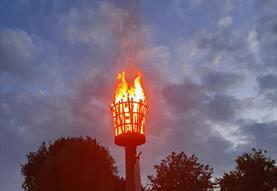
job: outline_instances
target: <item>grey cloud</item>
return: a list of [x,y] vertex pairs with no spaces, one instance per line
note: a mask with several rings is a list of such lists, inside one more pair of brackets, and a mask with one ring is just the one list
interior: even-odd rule
[[184,112],[192,110],[196,110],[200,109],[203,104],[206,97],[206,93],[203,88],[202,86],[190,81],[191,80],[184,80],[186,81],[182,84],[178,85],[179,84],[174,84],[166,86],[162,92],[167,102],[174,108],[177,113],[180,112]]
[[49,139],[53,137],[53,135],[61,134],[61,132],[67,128],[70,130],[70,122],[65,120],[68,117],[66,112],[67,108],[62,98],[53,98],[31,93],[30,91],[19,89],[20,90],[15,90],[3,95],[2,96],[2,114],[4,117],[4,127],[17,134],[30,140],[35,141],[43,139]]
[[266,74],[268,75],[261,76],[256,78],[258,85],[259,89],[259,93],[263,98],[265,106],[266,105],[270,107],[276,108],[277,102],[277,75],[271,74]]
[[179,54],[184,57],[183,62],[187,65],[193,63],[190,67],[198,73],[202,70],[208,67],[211,68],[227,68],[233,70],[237,70],[244,71],[249,69],[247,68],[253,68],[253,65],[256,65],[257,59],[257,53],[255,48],[252,48],[251,42],[249,39],[250,32],[240,31],[235,31],[231,29],[229,30],[220,30],[218,29],[214,32],[202,31],[198,31],[193,34],[191,38],[186,39],[177,49]]
[[116,38],[115,37],[120,31],[120,26],[124,27],[123,26],[123,18],[127,16],[122,10],[111,3],[107,2],[99,2],[99,9],[94,9],[90,7],[79,9],[73,9],[58,18],[58,27],[66,39],[73,43],[79,42],[88,44],[93,43],[97,44],[101,47],[111,46]]
[[277,58],[276,54],[277,50],[277,37],[276,28],[277,24],[276,9],[277,5],[276,1],[272,0],[268,0],[270,1],[258,1],[258,3],[256,3],[257,11],[258,9],[256,23],[257,38],[259,43],[260,51],[259,55],[261,59],[261,61],[257,67],[261,68],[262,67],[266,67],[262,70],[268,69],[269,70],[273,70],[277,71]]
[[205,161],[205,162],[213,167],[217,176],[221,176],[225,171],[229,169],[233,166],[232,163],[236,154],[231,148],[233,147],[233,143],[227,140],[223,137],[214,132],[210,132],[209,136],[208,134],[206,138],[206,139],[198,144],[196,148],[197,156],[199,156],[201,161]]
[[258,77],[257,79],[259,86],[260,90],[261,88],[261,91],[268,90],[272,90],[277,91],[277,75],[269,74],[266,75],[261,77]]
[[206,7],[210,5],[214,10],[215,8],[214,12],[217,12],[221,14],[227,14],[234,9],[234,7],[231,0],[223,0],[217,1],[219,0],[213,0],[208,2],[201,0],[171,0],[173,1],[169,1],[169,12],[174,14],[180,18],[181,19],[186,20],[190,16],[189,12],[191,9],[200,8]]
[[255,122],[243,124],[240,129],[245,136],[247,136],[251,146],[254,147],[268,150],[271,153],[277,154],[277,121],[275,120],[276,121],[264,122]]
[[232,18],[231,16],[225,16],[227,17],[223,17],[219,20],[217,26],[218,24],[218,27],[226,28],[230,26],[231,24],[232,26],[232,21],[233,23]]
[[223,31],[219,31],[217,32],[208,34],[204,32],[202,33],[197,34],[198,46],[203,49],[210,49],[213,51],[225,50],[234,51],[238,50],[241,46],[241,42],[240,39],[235,39],[239,37],[237,36],[228,36],[232,33],[224,33]]
[[236,117],[237,112],[240,110],[240,104],[238,100],[233,97],[225,95],[219,94],[215,94],[217,95],[212,96],[211,101],[210,99],[206,106],[206,111],[205,111],[208,118],[216,122],[229,122],[235,119]]
[[201,80],[204,86],[208,87],[211,90],[217,92],[223,92],[229,89],[231,89],[233,88],[241,82],[242,82],[244,77],[241,75],[237,73],[220,71],[213,71],[210,70],[203,72]]
[[264,94],[266,95],[264,96],[268,99],[267,103],[268,101],[268,105],[269,107],[273,107],[273,109],[276,109],[277,101],[277,94],[274,92],[269,92]]
[[[189,80],[185,80],[183,84],[172,84],[165,87],[162,92],[164,97],[167,102],[173,109],[176,114],[180,113],[184,113],[187,115],[198,113],[201,113],[202,117],[206,117],[206,119],[216,122],[229,122],[232,120],[234,120],[237,114],[240,110],[240,102],[236,98],[220,93],[227,88],[232,86],[236,84],[241,76],[232,73],[218,72],[211,72],[202,78],[203,84],[199,85]],[[216,90],[216,93],[210,94],[210,90]]]
[[[70,46],[86,46],[90,50],[89,53],[96,55],[93,57],[86,55],[89,59],[94,59],[99,56],[94,54],[99,52],[103,59],[110,57],[109,64],[104,63],[97,63],[105,66],[107,70],[113,65],[117,67],[117,69],[130,67],[131,63],[134,65],[143,65],[141,60],[140,53],[149,57],[145,51],[143,33],[148,33],[149,31],[144,31],[145,28],[141,23],[139,15],[140,13],[138,9],[137,1],[133,2],[111,1],[103,1],[96,3],[97,7],[84,7],[72,9],[62,14],[57,17],[57,29],[62,35],[62,37],[68,41]],[[150,57],[153,57],[155,49],[152,48]]]
[[34,57],[36,46],[33,41],[31,37],[28,34],[21,30],[20,30],[1,29],[3,30],[0,30],[0,50],[1,66],[1,70],[9,73],[19,77],[20,78],[26,80],[30,80],[33,78],[34,72],[30,65],[30,63]]

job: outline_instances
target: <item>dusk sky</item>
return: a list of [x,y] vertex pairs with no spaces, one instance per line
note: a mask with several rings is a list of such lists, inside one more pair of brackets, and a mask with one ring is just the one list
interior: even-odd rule
[[20,164],[26,163],[26,154],[32,151],[36,151],[43,141],[48,142],[60,137],[75,136],[91,136],[108,148],[115,160],[121,176],[125,173],[124,149],[114,144],[112,118],[109,106],[112,101],[117,72],[131,67],[122,58],[128,51],[122,47],[122,41],[129,40],[128,26],[135,24],[140,41],[137,51],[138,62],[134,63],[143,74],[149,108],[146,121],[146,143],[138,148],[141,153],[141,173],[143,185],[147,184],[147,176],[154,173],[153,166],[172,151],[183,151],[188,154],[196,154],[202,163],[211,165],[215,169],[214,177],[219,177],[226,171],[233,169],[235,157],[245,152],[250,152],[251,148],[266,149],[273,159],[277,159],[277,0],[140,0],[134,12],[128,0],[106,0],[102,1],[82,0],[1,0],[0,9],[1,120],[0,139],[0,191],[20,191],[23,178],[20,172]]

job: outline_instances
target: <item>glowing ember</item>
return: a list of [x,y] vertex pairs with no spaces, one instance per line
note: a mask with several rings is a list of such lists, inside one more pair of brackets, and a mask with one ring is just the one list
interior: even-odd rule
[[115,135],[116,136],[127,133],[144,134],[145,121],[145,117],[147,108],[145,95],[140,81],[141,77],[139,76],[136,77],[131,85],[128,84],[125,77],[125,72],[119,73],[117,78],[118,80],[118,85],[115,94],[115,100],[111,103],[111,108],[113,116]]

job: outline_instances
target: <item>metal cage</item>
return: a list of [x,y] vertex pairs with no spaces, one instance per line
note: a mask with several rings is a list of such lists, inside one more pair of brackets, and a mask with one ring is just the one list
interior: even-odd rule
[[115,140],[116,144],[120,145],[124,145],[132,143],[138,145],[143,144],[145,141],[145,121],[147,109],[147,105],[145,101],[141,100],[138,102],[128,98],[127,101],[120,100],[122,101],[115,103],[114,101],[112,104],[111,109],[113,117],[114,129]]

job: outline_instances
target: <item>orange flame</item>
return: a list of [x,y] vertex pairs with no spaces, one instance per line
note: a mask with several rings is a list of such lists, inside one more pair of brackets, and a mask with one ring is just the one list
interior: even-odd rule
[[122,72],[118,74],[117,78],[119,82],[115,95],[115,103],[122,101],[124,102],[127,101],[129,97],[129,99],[134,99],[132,100],[138,102],[141,100],[145,101],[145,95],[140,81],[141,77],[139,76],[136,77],[134,81],[132,86],[129,87],[129,86],[125,78],[125,72]]
[[129,85],[126,80],[125,76],[125,72],[120,72],[117,77],[118,81],[118,85],[115,94],[115,100],[111,103],[111,108],[113,116],[115,135],[116,136],[127,133],[133,133],[144,134],[146,112],[147,108],[146,99],[142,86],[141,82],[141,78],[139,75],[134,79],[133,84]]

